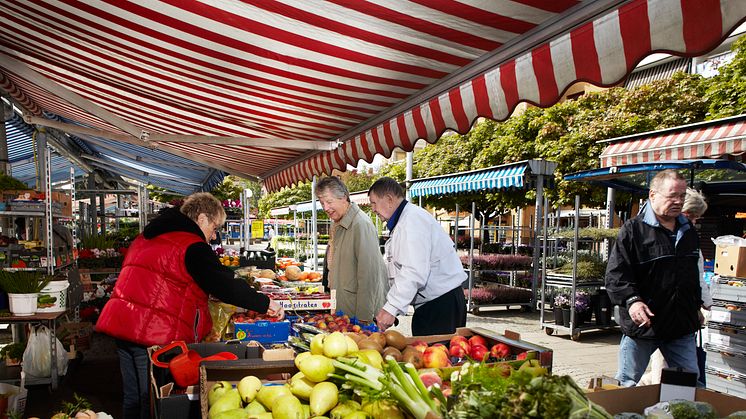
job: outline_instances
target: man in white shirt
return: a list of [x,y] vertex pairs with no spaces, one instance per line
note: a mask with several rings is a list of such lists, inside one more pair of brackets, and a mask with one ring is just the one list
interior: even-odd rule
[[453,242],[440,225],[427,211],[406,201],[404,189],[393,179],[385,177],[376,181],[368,191],[372,210],[386,221],[391,237],[386,243],[384,260],[386,264],[390,286],[385,305],[376,316],[376,323],[383,331],[393,325],[398,315],[405,314],[410,304],[414,306],[415,312],[412,321],[412,335],[417,336],[454,333],[456,328],[466,325],[466,306],[462,285],[466,277]]

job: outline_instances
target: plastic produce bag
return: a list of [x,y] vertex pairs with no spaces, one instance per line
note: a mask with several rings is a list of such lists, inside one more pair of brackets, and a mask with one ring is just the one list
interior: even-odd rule
[[238,307],[217,301],[210,300],[208,303],[208,307],[212,321],[212,330],[205,339],[205,341],[212,342],[223,340],[226,329],[233,315],[236,311]]
[[[32,328],[28,338],[27,346],[24,352],[23,359],[23,369],[29,376],[33,376],[38,378],[51,377],[51,348],[50,344],[51,336],[51,331],[45,326],[41,325]],[[67,367],[68,363],[67,354],[61,342],[55,338],[57,363],[57,375],[61,376],[66,374]]]

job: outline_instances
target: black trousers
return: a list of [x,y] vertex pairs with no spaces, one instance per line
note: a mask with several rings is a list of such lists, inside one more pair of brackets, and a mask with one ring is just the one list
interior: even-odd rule
[[444,334],[451,334],[455,332],[456,328],[465,326],[466,322],[466,303],[462,287],[459,286],[435,299],[428,302],[417,308],[414,313],[412,321],[412,336],[422,336]]

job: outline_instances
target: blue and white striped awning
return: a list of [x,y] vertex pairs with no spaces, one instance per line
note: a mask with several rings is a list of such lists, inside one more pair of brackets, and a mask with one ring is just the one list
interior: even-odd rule
[[553,173],[556,163],[539,160],[527,160],[488,168],[442,176],[412,180],[410,191],[411,197],[445,195],[478,192],[496,191],[510,189],[519,189],[529,186],[525,176],[540,173],[546,175]]

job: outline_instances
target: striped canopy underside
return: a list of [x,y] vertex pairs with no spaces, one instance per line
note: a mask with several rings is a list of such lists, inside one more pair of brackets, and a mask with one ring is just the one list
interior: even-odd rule
[[741,156],[746,152],[746,116],[742,115],[738,118],[729,118],[720,124],[710,120],[707,124],[695,124],[690,127],[684,127],[677,129],[666,130],[660,133],[655,132],[637,135],[630,139],[616,141],[605,148],[600,157],[602,167],[606,167],[662,161],[725,157],[726,155]]
[[420,181],[414,181],[410,190],[411,197],[448,195],[478,192],[485,192],[508,189],[514,189],[523,188],[525,183],[525,173],[528,166],[525,162],[521,164],[504,167],[497,167],[491,170],[481,171],[452,176],[440,177],[433,179],[427,179]]
[[[618,84],[646,54],[661,51],[683,56],[697,56],[713,48],[746,17],[746,2],[739,0],[632,0],[504,62],[489,63],[492,68],[361,133],[354,128],[495,50],[567,12],[580,2],[575,0],[538,1],[534,0],[495,1],[471,0],[351,1],[339,0],[269,1],[263,0],[139,1],[7,0],[0,3],[0,87],[31,114],[39,116],[44,111],[79,124],[117,134],[128,134],[127,130],[91,107],[78,106],[32,81],[27,73],[8,70],[5,59],[18,61],[36,73],[144,131],[172,135],[200,135],[249,138],[265,141],[268,147],[167,141],[143,144],[235,174],[259,177],[270,191],[317,175],[372,159],[377,153],[388,157],[396,147],[410,151],[418,138],[433,142],[447,129],[465,133],[478,116],[504,121],[521,101],[549,107],[576,80],[606,86]],[[345,140],[337,150],[312,152],[282,146],[288,140],[334,141]]]

